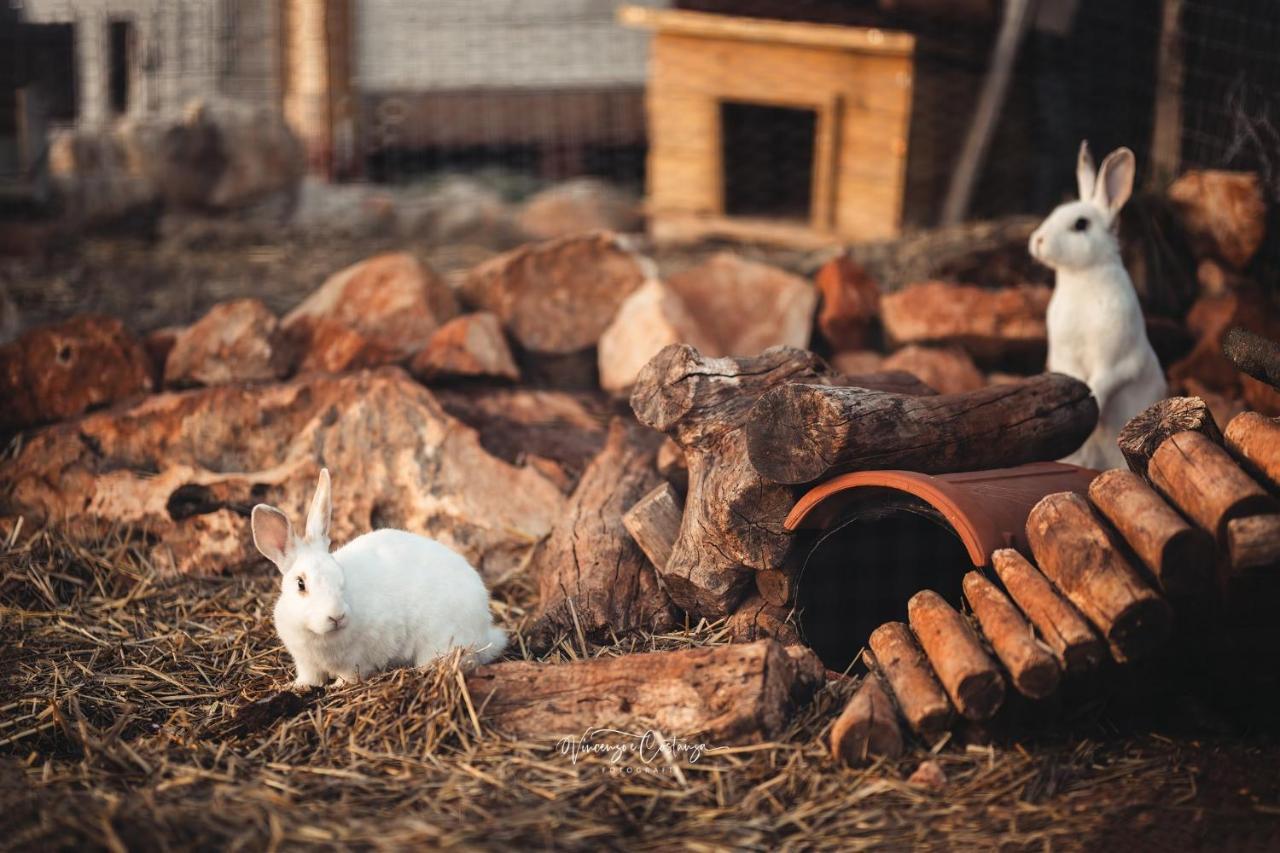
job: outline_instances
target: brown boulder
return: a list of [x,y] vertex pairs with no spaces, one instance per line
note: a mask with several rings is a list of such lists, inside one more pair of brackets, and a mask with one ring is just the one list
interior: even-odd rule
[[114,409],[34,433],[16,458],[0,466],[0,515],[22,515],[35,522],[54,520],[92,525],[134,525],[154,537],[151,558],[173,572],[219,572],[259,563],[251,542],[247,513],[258,501],[278,505],[298,520],[304,516],[318,467],[329,466],[335,478],[333,533],[335,546],[375,527],[397,527],[429,535],[458,550],[491,579],[521,566],[561,513],[563,498],[555,486],[533,470],[514,467],[491,456],[481,446],[477,433],[446,413],[431,392],[394,367],[333,377],[318,375],[279,384],[222,386],[152,396],[133,406]]
[[901,370],[913,374],[929,387],[943,394],[958,393],[975,390],[984,387],[988,382],[966,351],[958,347],[931,347],[912,345],[896,351],[882,363],[881,371]]
[[977,360],[987,363],[1009,360],[1036,361],[1041,367],[1047,348],[1046,311],[1052,292],[1048,286],[1028,285],[992,290],[975,286],[932,281],[909,285],[896,293],[883,295],[880,305],[885,334],[894,345],[919,344],[961,345]]
[[1261,185],[1256,173],[1215,170],[1193,170],[1183,174],[1169,187],[1168,196],[1177,211],[1198,255],[1215,257],[1237,271],[1243,269],[1253,257],[1262,242],[1265,230],[1266,206]]
[[652,262],[635,252],[627,240],[610,232],[597,232],[525,245],[480,264],[466,273],[460,285],[460,294],[471,306],[495,313],[522,348],[534,354],[566,355],[594,348],[625,298],[652,275]]
[[59,325],[33,329],[0,349],[0,430],[15,430],[38,424],[74,417],[96,407],[149,391],[153,388],[150,362],[144,347],[126,331],[119,319],[84,314]]
[[821,303],[817,319],[818,330],[835,351],[852,351],[865,349],[875,344],[880,311],[880,291],[877,284],[864,269],[846,255],[841,255],[825,263],[817,273],[816,284],[821,296]]
[[681,299],[707,342],[706,348],[696,345],[703,354],[713,357],[732,356],[754,356],[773,346],[808,347],[817,297],[816,289],[808,281],[777,268],[744,259],[730,252],[719,252],[702,264],[669,276],[666,283]]
[[458,305],[446,282],[408,253],[391,253],[375,256],[334,274],[284,318],[282,326],[301,354],[301,370],[343,370],[399,361],[420,352],[440,325],[458,314]]
[[289,371],[290,356],[276,317],[259,299],[245,298],[216,305],[196,323],[177,334],[165,360],[164,381],[169,386],[217,385],[238,381],[269,381],[284,377]]
[[498,318],[490,312],[479,312],[454,318],[439,328],[425,348],[413,358],[410,368],[412,373],[421,380],[426,382],[445,377],[484,377],[519,381],[520,374],[511,353]]
[[535,194],[524,203],[517,218],[518,227],[533,239],[543,240],[600,230],[623,232],[637,231],[641,226],[639,201],[605,182],[590,178],[580,178],[552,186]]

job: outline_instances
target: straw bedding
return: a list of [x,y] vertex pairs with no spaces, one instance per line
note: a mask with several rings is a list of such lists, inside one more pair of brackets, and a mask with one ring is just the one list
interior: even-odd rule
[[[936,757],[949,779],[941,793],[915,789],[904,781],[925,754],[859,771],[837,767],[825,754],[825,731],[853,685],[849,680],[828,686],[775,742],[713,751],[675,773],[617,769],[606,756],[587,755],[573,763],[551,743],[515,742],[489,730],[451,661],[426,672],[394,671],[360,685],[306,694],[280,694],[292,672],[269,623],[275,583],[272,571],[223,578],[163,578],[144,563],[137,540],[122,532],[80,546],[56,531],[41,531],[0,548],[0,846],[9,849],[273,849],[299,846],[337,849],[457,844],[473,847],[652,848],[922,848],[1093,849],[1137,843],[1144,848],[1272,841],[1280,794],[1274,769],[1280,750],[1267,740],[1198,741],[1147,735],[942,749]],[[547,657],[557,659],[724,642],[721,626],[702,624],[678,632],[587,647],[568,637]],[[494,591],[501,622],[515,629],[525,622],[534,592],[518,577]]]

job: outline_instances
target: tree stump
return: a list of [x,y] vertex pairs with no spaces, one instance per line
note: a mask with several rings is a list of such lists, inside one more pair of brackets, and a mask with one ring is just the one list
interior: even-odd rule
[[746,423],[748,453],[754,470],[775,483],[808,484],[844,471],[898,467],[932,474],[1006,466],[1061,458],[1079,447],[1097,425],[1097,406],[1087,385],[1063,374],[1043,374],[1018,384],[994,386],[966,393],[912,397],[853,388],[790,383],[763,393]]
[[1121,554],[1084,499],[1075,493],[1064,492],[1045,496],[1032,510],[1027,519],[1026,534],[1037,561],[1044,573],[1098,630],[1107,641],[1116,660],[1122,663],[1138,659],[1148,654],[1165,641],[1172,627],[1172,612],[1167,602],[1148,586]]

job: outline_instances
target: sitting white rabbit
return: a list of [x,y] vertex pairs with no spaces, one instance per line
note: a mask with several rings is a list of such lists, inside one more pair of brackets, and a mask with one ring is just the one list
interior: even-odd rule
[[296,687],[320,686],[333,676],[341,683],[357,681],[392,666],[422,666],[455,648],[467,648],[466,664],[485,663],[497,658],[506,647],[507,635],[492,623],[486,586],[474,568],[460,555],[434,540],[401,530],[383,529],[361,535],[330,555],[331,486],[328,470],[323,468],[307,519],[304,538],[295,537],[288,518],[278,509],[261,503],[253,508],[251,526],[255,545],[282,573],[281,593],[273,610],[276,630],[297,667]]
[[1118,433],[1128,420],[1167,395],[1164,373],[1146,335],[1144,317],[1133,285],[1122,263],[1115,227],[1118,213],[1132,192],[1136,159],[1129,149],[1121,148],[1108,155],[1097,172],[1085,141],[1078,152],[1077,177],[1080,200],[1059,205],[1029,238],[1031,256],[1055,270],[1057,282],[1047,310],[1048,350],[1047,370],[1075,377],[1089,386],[1099,408],[1097,428],[1082,447],[1064,461],[1100,470],[1125,466],[1117,444]]

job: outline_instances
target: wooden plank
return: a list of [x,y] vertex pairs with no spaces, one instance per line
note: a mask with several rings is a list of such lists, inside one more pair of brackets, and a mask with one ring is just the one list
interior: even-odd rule
[[916,38],[910,33],[883,29],[769,20],[680,10],[663,9],[626,5],[618,9],[618,22],[630,27],[652,29],[661,34],[676,34],[718,38],[739,41],[776,43],[817,47],[839,48],[871,54],[904,55],[913,52]]

